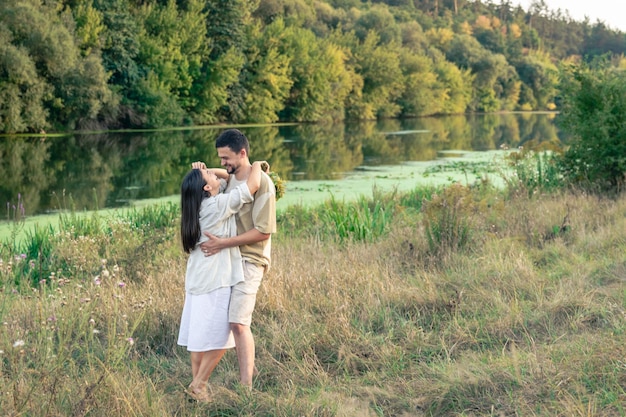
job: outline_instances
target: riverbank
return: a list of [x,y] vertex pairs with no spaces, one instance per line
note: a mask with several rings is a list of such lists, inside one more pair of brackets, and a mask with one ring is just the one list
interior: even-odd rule
[[[485,178],[498,187],[503,185],[506,171],[504,160],[509,151],[493,151],[482,152],[458,151],[440,152],[441,158],[433,161],[413,161],[391,166],[363,167],[348,173],[340,180],[290,181],[286,182],[286,193],[277,203],[278,212],[294,205],[309,207],[321,203],[333,197],[341,201],[352,201],[362,196],[371,197],[373,190],[407,192],[421,186],[438,186],[456,183],[470,185],[481,179]],[[34,229],[52,227],[58,231],[60,212],[26,218],[20,225],[6,221],[0,222],[0,243],[9,239],[19,240]],[[134,208],[139,209],[150,205],[179,202],[178,194],[165,197],[135,201],[130,207],[98,210],[98,214],[104,217],[111,216],[118,212]],[[94,212],[84,211],[75,215],[90,215]]]

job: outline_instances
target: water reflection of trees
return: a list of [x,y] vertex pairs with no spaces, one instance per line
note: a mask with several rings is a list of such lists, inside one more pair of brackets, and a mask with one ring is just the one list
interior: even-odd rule
[[32,213],[34,208],[38,208],[46,194],[46,190],[54,183],[55,178],[54,174],[55,166],[49,163],[50,151],[50,144],[38,138],[26,138],[6,137],[0,139],[0,197],[0,202],[4,207],[9,206],[6,216],[12,219],[14,213],[10,206],[18,204],[18,194],[27,215]]
[[[178,194],[181,179],[188,170],[192,161],[202,160],[211,166],[220,166],[213,140],[222,129],[204,129],[157,132],[114,133],[41,138],[0,138],[0,202],[16,202],[20,192],[27,215],[61,208],[90,209],[123,205],[129,201]],[[251,141],[251,160],[261,159],[268,160],[274,170],[286,179],[293,181],[304,179],[341,179],[344,173],[365,165],[397,164],[406,161],[423,161],[437,159],[441,150],[487,150],[542,144],[553,148],[561,143],[552,115],[522,114],[453,116],[343,124],[308,124],[288,126],[241,127]]]
[[289,151],[289,158],[293,165],[293,172],[276,171],[292,180],[317,179],[335,179],[340,178],[344,172],[351,170],[360,165],[363,160],[361,146],[361,142],[357,136],[347,134],[343,124],[307,124],[298,125],[286,130],[286,141],[285,146]]
[[[285,175],[293,170],[293,164],[289,156],[289,150],[285,146],[285,139],[278,127],[274,126],[258,126],[260,127],[242,128],[242,130],[248,138],[250,142],[250,157],[251,161],[260,160],[265,160],[269,162],[272,170]],[[213,137],[213,154],[216,155],[214,144],[215,137]],[[219,166],[219,159],[215,158],[215,164]]]

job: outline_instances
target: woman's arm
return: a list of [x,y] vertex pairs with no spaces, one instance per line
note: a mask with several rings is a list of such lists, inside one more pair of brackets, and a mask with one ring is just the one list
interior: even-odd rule
[[229,175],[226,169],[218,168],[210,168],[209,170],[212,172],[220,179],[228,180],[229,179]]
[[192,163],[192,169],[208,169],[212,172],[220,179],[228,180],[229,179],[229,175],[226,169],[220,168],[208,168],[205,163],[200,161],[197,161]]
[[261,176],[261,165],[263,161],[255,161],[252,165],[251,171],[249,175],[247,180],[247,184],[250,194],[254,194],[258,190],[260,186]]

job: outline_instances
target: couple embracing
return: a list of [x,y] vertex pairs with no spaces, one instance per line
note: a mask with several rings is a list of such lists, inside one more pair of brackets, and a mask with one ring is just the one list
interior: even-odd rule
[[228,129],[216,138],[216,147],[223,169],[207,168],[203,162],[193,162],[191,171],[184,178],[181,187],[181,237],[184,249],[189,255],[185,280],[185,298],[178,341],[179,345],[186,346],[191,355],[192,381],[186,391],[195,401],[205,402],[212,400],[208,391],[209,377],[227,350],[236,347],[241,384],[251,389],[254,370],[255,346],[250,326],[258,289],[265,273],[270,267],[271,234],[276,232],[275,187],[268,175],[262,171],[262,162],[249,163],[249,140],[238,129]]

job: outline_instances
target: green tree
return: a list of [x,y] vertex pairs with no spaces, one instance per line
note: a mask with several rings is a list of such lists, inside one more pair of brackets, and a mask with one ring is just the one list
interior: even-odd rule
[[502,109],[513,108],[517,102],[520,92],[520,87],[514,68],[510,66],[505,57],[500,54],[494,54],[484,48],[476,39],[466,35],[457,35],[452,41],[446,53],[447,58],[458,65],[462,69],[469,69],[474,76],[474,91],[471,109],[480,111],[491,112]]
[[44,99],[51,88],[37,72],[36,64],[29,54],[27,49],[13,44],[13,36],[5,26],[0,26],[0,131],[11,133],[32,130],[38,131],[48,127],[47,112],[44,106]]
[[146,72],[139,64],[137,60],[140,52],[140,44],[139,37],[141,28],[138,22],[133,18],[131,4],[126,0],[94,0],[94,7],[102,13],[103,21],[106,28],[102,35],[102,62],[105,69],[110,75],[109,82],[121,95],[120,111],[116,118],[117,122],[112,126],[135,127],[145,126],[145,114],[140,114],[136,107],[136,102],[142,98],[140,80],[146,76]]
[[316,121],[324,119],[343,119],[345,114],[344,107],[345,101],[352,87],[351,82],[351,77],[345,64],[346,58],[342,49],[328,41],[318,38],[309,30],[294,27],[286,28],[282,52],[290,58],[290,78],[293,82],[285,108],[281,113],[281,119],[300,121]]
[[200,76],[194,81],[189,99],[191,104],[192,116],[195,124],[208,124],[221,121],[223,116],[222,112],[228,105],[232,86],[236,85],[239,79],[239,75],[244,65],[245,59],[242,53],[233,48],[216,58],[205,61]]
[[[114,97],[107,83],[107,76],[100,62],[99,56],[94,54],[83,55],[75,41],[72,24],[67,22],[71,14],[61,13],[53,6],[33,0],[22,0],[8,4],[4,1],[0,6],[0,19],[5,29],[2,36],[9,57],[15,63],[18,58],[24,66],[24,70],[19,70],[20,75],[7,74],[6,79],[15,81],[23,86],[23,90],[17,91],[8,85],[4,85],[8,100],[12,120],[19,120],[14,116],[21,111],[24,115],[21,122],[12,122],[13,126],[7,130],[33,130],[49,125],[59,128],[68,129],[80,128],[97,119],[108,108],[115,105]],[[24,105],[17,104],[19,100],[28,102],[33,105],[33,109],[26,109]],[[42,121],[42,107],[46,109],[47,122]],[[5,69],[17,69],[8,60]],[[33,103],[33,100],[43,100],[42,104]],[[33,65],[38,77],[33,75]],[[24,76],[28,77],[30,81],[25,82]],[[14,48],[8,47],[9,42]]]
[[283,110],[293,82],[289,77],[290,65],[290,58],[281,52],[281,46],[284,41],[285,31],[283,19],[278,19],[271,24],[263,28],[258,25],[254,27],[251,36],[251,44],[246,53],[246,63],[240,74],[240,79],[236,86],[240,92],[240,103],[235,103],[231,100],[229,104],[231,112],[231,120],[241,122],[268,123],[277,121],[279,112]]
[[180,9],[174,0],[169,0],[162,6],[149,4],[141,7],[138,11],[138,19],[142,25],[138,38],[140,50],[136,60],[145,73],[138,85],[140,94],[136,101],[136,108],[146,115],[145,119],[147,125],[156,127],[182,124],[188,111],[193,108],[197,101],[191,94],[194,82],[202,73],[203,61],[209,56],[205,37],[206,33],[205,16],[202,12],[203,4],[197,0],[187,2],[187,9]]
[[407,50],[403,49],[400,56],[401,61],[400,65],[404,74],[404,88],[398,102],[402,108],[402,114],[409,117],[438,114],[442,112],[444,103],[447,98],[447,94],[445,86],[438,78],[436,73],[433,68],[433,62],[428,56],[413,54]]
[[626,54],[626,36],[621,32],[608,28],[603,22],[598,22],[592,26],[590,31],[584,40],[583,46],[581,51],[584,56],[591,58],[609,53],[616,54]]
[[569,147],[564,154],[563,161],[564,170],[569,179],[584,186],[590,186],[602,191],[623,191],[626,183],[626,76],[623,71],[607,68],[593,70],[586,65],[564,69],[560,88],[563,101],[560,120],[561,127],[572,136]]
[[102,13],[93,6],[93,0],[83,0],[71,7],[76,26],[75,35],[79,46],[83,55],[89,55],[95,49],[100,50],[102,46],[101,39],[103,33],[106,29],[103,23],[103,18]]
[[377,117],[396,117],[400,112],[400,107],[396,101],[402,95],[403,81],[403,75],[400,66],[400,47],[394,43],[386,45],[381,45],[377,34],[372,31],[367,36],[364,41],[356,44],[353,51],[354,66],[363,79],[362,98],[362,108],[351,109],[353,114],[365,119],[373,119]]
[[205,0],[205,4],[207,35],[211,42],[211,58],[214,59],[232,49],[243,49],[247,44],[248,38],[247,27],[252,24],[251,16],[252,12],[257,6],[257,1],[253,0]]
[[519,77],[526,87],[525,94],[521,97],[520,104],[528,109],[552,109],[558,81],[558,71],[555,65],[551,62],[550,58],[546,53],[535,52],[527,55],[523,56],[514,62]]
[[356,21],[354,27],[355,33],[361,41],[365,41],[368,36],[371,32],[377,33],[381,44],[401,43],[401,29],[387,6],[383,5],[376,5],[359,16]]
[[467,110],[472,98],[472,88],[474,77],[469,69],[461,69],[445,59],[440,53],[435,53],[431,51],[431,55],[435,55],[435,64],[434,69],[440,82],[444,85],[446,91],[442,105],[441,112],[445,114],[458,114],[463,113]]
[[136,60],[140,50],[140,44],[139,40],[140,26],[131,13],[131,6],[127,0],[94,0],[94,7],[101,12],[106,29],[103,34],[102,58],[105,69],[111,73],[110,82],[124,89],[130,89],[139,79],[143,74]]

